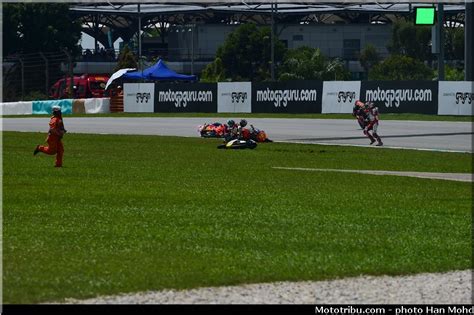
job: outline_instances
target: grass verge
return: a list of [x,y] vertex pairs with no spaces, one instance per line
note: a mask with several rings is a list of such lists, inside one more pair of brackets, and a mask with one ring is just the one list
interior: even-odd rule
[[[296,118],[319,119],[349,119],[353,120],[355,118],[350,114],[286,114],[280,113],[276,114],[268,113],[111,113],[107,114],[78,114],[64,115],[67,117],[218,117],[228,118],[237,116],[244,118]],[[445,121],[466,122],[470,122],[474,121],[474,116],[444,116],[421,114],[412,114],[410,113],[402,114],[382,113],[382,119],[387,120],[404,120],[427,121]],[[50,117],[47,115],[5,115],[4,118],[17,118],[40,117]]]
[[472,154],[451,153],[274,143],[261,144],[254,150],[228,151],[215,149],[219,140],[194,138],[68,134],[65,139],[64,168],[53,168],[54,157],[44,155],[32,156],[34,146],[44,140],[44,133],[3,132],[3,303],[35,303],[69,298],[86,298],[100,295],[171,288],[188,288],[286,280],[290,281],[331,279],[366,274],[407,274],[471,268],[471,232],[472,184],[437,180],[341,173],[298,172],[289,170],[274,170],[271,166],[440,172],[472,172]]

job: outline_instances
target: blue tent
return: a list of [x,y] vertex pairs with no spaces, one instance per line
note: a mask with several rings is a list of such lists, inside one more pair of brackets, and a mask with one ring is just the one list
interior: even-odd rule
[[142,71],[138,71],[128,72],[123,75],[123,78],[135,79],[158,80],[179,80],[196,81],[197,77],[194,75],[187,75],[179,74],[168,68],[162,60],[160,59],[156,64]]

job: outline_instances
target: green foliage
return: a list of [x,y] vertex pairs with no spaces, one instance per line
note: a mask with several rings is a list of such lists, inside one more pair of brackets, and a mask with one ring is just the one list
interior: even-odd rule
[[368,44],[361,52],[359,58],[361,65],[367,73],[369,72],[372,67],[379,63],[381,58],[377,52],[376,48],[372,44]]
[[434,76],[433,70],[420,61],[408,56],[397,55],[393,55],[376,65],[375,65],[369,73],[369,79],[372,80],[432,80]]
[[460,27],[454,27],[450,28],[445,28],[445,58],[448,60],[464,60],[464,46],[465,42],[464,35],[464,28]]
[[[452,67],[448,65],[445,65],[445,76],[444,80],[447,81],[464,81],[464,69],[460,69],[455,67]],[[434,75],[437,79],[438,75],[438,71],[437,68],[434,72]]]
[[27,53],[34,52],[47,52],[59,50],[63,48],[67,49],[75,54],[81,52],[78,44],[81,34],[81,26],[79,21],[75,21],[70,14],[69,10],[70,4],[64,3],[7,3],[3,5],[3,30],[5,35],[4,42],[9,44],[3,46],[3,54],[6,55],[17,52]]
[[138,68],[138,64],[134,54],[133,53],[126,44],[121,51],[119,55],[116,67],[114,68],[114,72],[124,68]]
[[[228,78],[233,81],[247,80],[262,81],[270,78],[271,54],[271,32],[269,27],[258,27],[252,23],[240,25],[237,29],[230,33],[223,44],[218,48],[215,59],[219,58],[222,62],[224,76],[219,71],[213,74],[221,77]],[[284,45],[280,40],[275,40],[275,63],[278,64],[282,59],[286,49]],[[220,71],[220,61],[218,65],[210,66]],[[206,76],[207,80],[216,80],[211,77]],[[210,76],[214,71],[208,70]]]
[[203,70],[201,74],[201,82],[218,82],[227,81],[226,77],[225,76],[225,71],[224,66],[221,59],[219,57],[215,57],[217,58],[211,63],[206,66]]
[[285,56],[284,61],[279,71],[279,80],[283,81],[290,80],[345,80],[349,78],[350,74],[344,67],[343,63],[338,59],[329,59],[323,55],[319,49],[303,46],[298,48],[288,50]]
[[409,21],[399,20],[393,24],[392,35],[391,41],[387,48],[391,54],[398,55],[405,55],[421,61],[428,61],[433,59],[430,46],[431,38],[431,27],[427,26],[414,25],[414,23]]
[[[67,134],[64,139],[65,151],[64,168],[53,168],[54,157],[41,154],[32,157],[33,146],[44,141],[45,133],[3,132],[3,300],[5,304],[30,304],[121,293],[174,288],[178,289],[289,280],[294,281],[331,279],[352,276],[465,270],[472,266],[471,228],[472,184],[466,183],[387,176],[330,172],[310,172],[272,169],[276,166],[360,170],[362,161],[373,169],[386,170],[463,172],[472,172],[472,154],[386,149],[365,148],[276,143],[260,144],[256,150],[233,151],[217,150],[218,140],[209,139],[148,136]],[[357,189],[362,182],[369,182],[374,189]],[[232,184],[224,183],[231,177]]]

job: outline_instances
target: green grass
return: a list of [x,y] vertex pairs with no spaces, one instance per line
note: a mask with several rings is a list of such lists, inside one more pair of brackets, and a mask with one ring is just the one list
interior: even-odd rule
[[[319,119],[355,119],[351,114],[288,114],[280,113],[276,114],[266,113],[111,113],[109,114],[84,114],[64,115],[68,117],[225,117],[223,118],[229,117],[256,118],[296,118]],[[444,116],[421,114],[413,114],[409,113],[403,114],[386,114],[382,113],[382,119],[387,120],[404,120],[427,121],[446,121],[469,122],[474,121],[474,116]],[[4,118],[47,117],[48,115],[5,115]]]
[[261,144],[254,150],[217,150],[218,140],[194,138],[68,134],[65,138],[64,168],[56,170],[53,157],[44,155],[32,156],[33,147],[44,140],[44,133],[3,133],[3,303],[34,303],[59,300],[69,297],[82,298],[125,292],[276,281],[319,280],[361,275],[392,275],[467,269],[471,267],[471,231],[472,185],[468,183],[389,176],[375,176],[358,174],[275,170],[272,166],[450,172],[472,172],[472,154],[273,143]]

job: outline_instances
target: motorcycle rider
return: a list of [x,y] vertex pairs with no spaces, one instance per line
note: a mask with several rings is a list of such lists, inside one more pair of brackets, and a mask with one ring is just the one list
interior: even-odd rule
[[238,138],[241,139],[245,138],[244,135],[246,133],[244,129],[245,126],[247,126],[247,121],[245,119],[241,119],[238,126]]
[[[377,143],[376,146],[382,146],[383,144],[380,137],[377,133],[377,131],[379,123],[379,112],[377,107],[371,102],[367,102],[365,106],[366,111],[367,115],[367,124],[364,128],[364,135],[365,135],[371,140],[370,144],[373,144],[377,139]],[[372,134],[370,134],[370,131],[372,131]]]
[[352,115],[356,118],[358,122],[360,127],[363,129],[365,128],[367,116],[366,110],[364,102],[357,100],[354,105]]
[[239,135],[239,127],[235,122],[234,120],[229,120],[227,123],[227,131],[224,137],[226,142],[228,142],[234,139],[238,139]]

